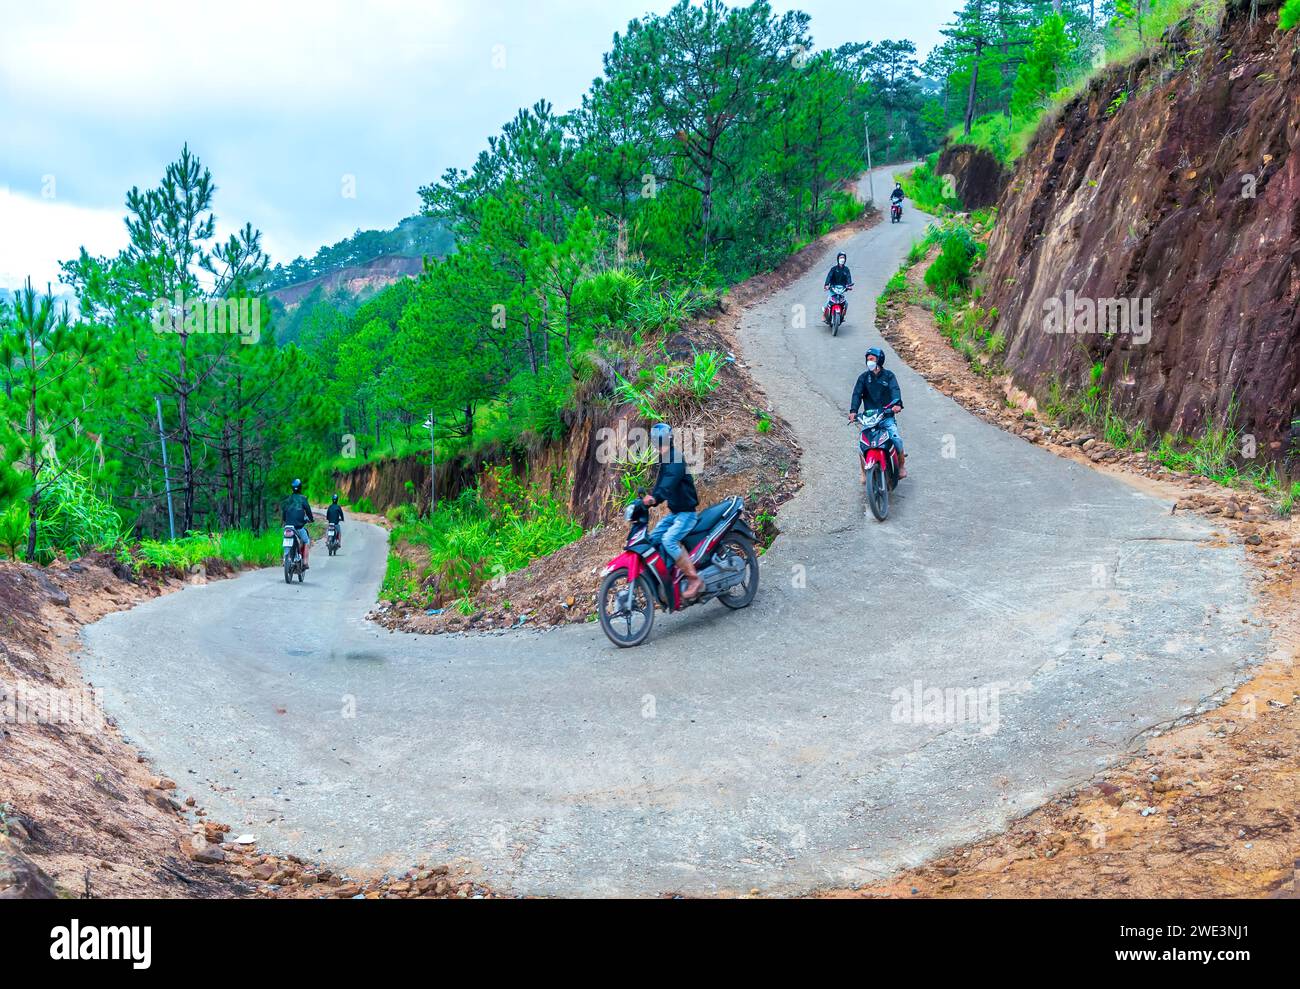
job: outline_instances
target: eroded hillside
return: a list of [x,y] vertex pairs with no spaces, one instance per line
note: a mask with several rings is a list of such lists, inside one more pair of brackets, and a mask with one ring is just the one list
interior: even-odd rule
[[[984,269],[986,299],[999,313],[997,329],[1007,340],[1005,362],[1018,384],[1039,396],[1100,381],[1119,415],[1157,430],[1192,435],[1232,417],[1237,428],[1258,438],[1261,451],[1281,452],[1290,422],[1300,408],[1300,320],[1296,307],[1300,242],[1300,89],[1294,33],[1278,33],[1276,12],[1251,22],[1248,10],[1230,5],[1224,23],[1212,29],[1182,24],[1160,57],[1108,69],[1038,132],[1002,197]],[[1114,334],[1102,333],[1111,319],[1120,325]]]

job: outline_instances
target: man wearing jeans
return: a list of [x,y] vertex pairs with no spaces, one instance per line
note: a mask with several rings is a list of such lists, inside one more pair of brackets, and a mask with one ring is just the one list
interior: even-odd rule
[[686,599],[692,599],[700,594],[704,586],[688,553],[680,542],[694,529],[698,519],[696,511],[698,500],[693,480],[680,454],[673,445],[671,427],[663,422],[652,426],[651,439],[657,449],[660,463],[658,476],[653,492],[644,496],[643,501],[648,507],[666,502],[669,512],[652,531],[651,539],[660,541],[666,555],[675,562],[682,574],[688,578],[683,594]]

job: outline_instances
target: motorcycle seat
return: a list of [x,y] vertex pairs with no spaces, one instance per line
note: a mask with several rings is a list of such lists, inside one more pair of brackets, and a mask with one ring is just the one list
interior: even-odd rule
[[[744,509],[744,499],[739,496],[733,496],[699,513],[695,527],[681,540],[687,551],[693,552],[718,523],[729,514]],[[663,553],[662,541],[656,538],[652,541],[645,541]]]
[[688,536],[705,535],[712,529],[727,515],[733,511],[743,507],[743,498],[735,495],[723,501],[714,505],[699,514],[697,522]]

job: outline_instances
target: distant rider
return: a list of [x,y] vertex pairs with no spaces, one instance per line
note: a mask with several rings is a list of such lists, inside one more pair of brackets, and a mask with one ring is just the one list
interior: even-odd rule
[[824,308],[824,320],[829,323],[830,318],[829,314],[830,310],[831,296],[837,292],[843,293],[845,290],[853,288],[853,279],[850,270],[847,265],[847,255],[842,252],[837,255],[837,261],[827,274],[825,281],[824,288],[829,294]]
[[333,495],[331,504],[327,509],[327,522],[331,523],[335,525],[336,537],[339,545],[341,548],[341,541],[342,523],[344,519],[344,514],[339,502],[339,496],[337,493]]
[[[883,425],[899,453],[900,479],[907,476],[905,465],[905,451],[894,417],[896,413],[902,410],[901,390],[895,375],[884,367],[885,355],[882,349],[874,347],[866,351],[866,370],[858,378],[853,390],[848,418],[849,423],[855,420],[860,407],[880,409],[887,411]],[[866,483],[865,467],[859,458],[862,484]]]
[[704,587],[692,560],[681,541],[693,530],[698,520],[697,512],[698,500],[694,482],[679,451],[674,448],[672,429],[667,423],[658,423],[651,428],[651,440],[657,449],[659,460],[659,472],[653,491],[643,497],[643,503],[652,506],[666,502],[669,512],[656,526],[650,535],[651,540],[659,540],[666,555],[675,562],[678,568],[688,581],[683,593],[686,600],[697,597]]
[[282,502],[282,523],[293,526],[302,545],[303,569],[309,569],[308,563],[310,540],[306,525],[315,521],[309,501],[302,493],[302,483],[300,479],[294,479],[292,483],[292,494]]
[[905,197],[904,191],[900,183],[896,183],[896,185],[890,196],[891,205],[901,205]]

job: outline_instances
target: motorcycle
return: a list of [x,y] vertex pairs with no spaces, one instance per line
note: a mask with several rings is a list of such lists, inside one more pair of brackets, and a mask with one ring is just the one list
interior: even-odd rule
[[302,555],[302,544],[298,537],[295,527],[291,525],[284,525],[282,538],[284,576],[286,584],[292,583],[292,579],[296,573],[299,584],[303,582],[305,570],[304,561]]
[[839,328],[842,324],[847,311],[847,305],[846,292],[852,290],[852,286],[831,286],[831,296],[829,301],[825,306],[823,314],[824,320],[831,328],[832,336],[836,336]]
[[649,637],[653,625],[656,606],[671,613],[716,599],[732,611],[750,606],[757,592],[759,575],[754,533],[744,519],[744,499],[736,495],[701,512],[694,530],[681,542],[694,562],[705,589],[692,600],[682,594],[687,581],[675,564],[667,558],[659,542],[650,540],[649,513],[641,494],[624,512],[630,528],[624,552],[608,563],[596,597],[600,625],[609,639],[620,649],[640,645]]
[[891,202],[891,223],[897,223],[901,222],[902,216],[902,207],[900,202]]
[[326,544],[329,556],[335,556],[341,544],[338,527],[337,523],[327,523]]
[[866,494],[872,513],[878,521],[885,522],[889,511],[890,494],[897,486],[901,466],[898,451],[884,424],[886,416],[892,414],[883,409],[864,409],[857,416],[856,421],[860,427],[859,450],[867,477]]

